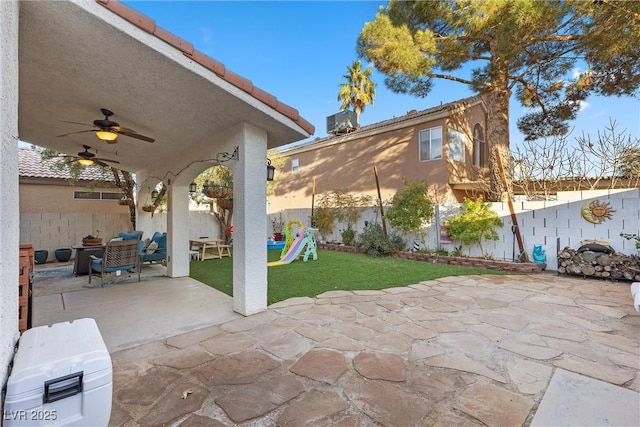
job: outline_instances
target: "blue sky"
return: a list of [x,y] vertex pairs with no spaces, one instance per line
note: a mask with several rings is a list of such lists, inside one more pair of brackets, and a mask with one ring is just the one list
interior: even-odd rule
[[[337,100],[338,88],[348,67],[357,59],[356,40],[365,22],[373,20],[379,7],[388,2],[366,1],[233,1],[124,1],[131,7],[155,20],[157,25],[192,43],[195,48],[223,63],[229,69],[252,81],[257,86],[298,110],[302,116],[315,126],[316,132],[312,138],[326,136],[326,117],[339,111],[340,104]],[[437,80],[429,96],[421,99],[393,93],[384,86],[384,75],[374,70],[374,79],[377,83],[377,92],[374,105],[367,106],[360,119],[361,126],[403,115],[413,109],[420,110],[474,95],[466,86],[459,83]],[[594,137],[615,118],[619,131],[625,130],[634,138],[640,138],[640,99],[589,97],[577,120],[572,122],[574,136],[579,136],[583,132]],[[512,102],[510,112],[512,148],[524,140],[514,124],[525,111],[516,102]]]

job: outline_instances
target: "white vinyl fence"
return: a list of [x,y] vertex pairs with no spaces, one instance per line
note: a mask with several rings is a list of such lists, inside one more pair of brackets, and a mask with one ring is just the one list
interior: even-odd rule
[[[582,240],[605,240],[618,252],[629,255],[639,253],[635,246],[635,241],[622,238],[619,233],[635,234],[640,235],[640,189],[606,190],[563,192],[558,194],[557,201],[522,201],[513,203],[518,227],[521,235],[525,251],[531,260],[534,245],[541,245],[547,255],[547,270],[557,271],[557,249],[567,247],[578,249]],[[499,235],[499,241],[483,241],[483,250],[494,259],[514,260],[519,252],[515,234],[512,230],[513,223],[507,202],[490,202],[491,208],[503,219],[504,227],[496,229]],[[425,226],[426,238],[424,242],[418,242],[422,248],[435,249],[440,248],[452,252],[461,242],[446,243],[446,236],[441,236],[441,229],[449,216],[459,213],[461,204],[436,206],[436,214],[431,223]],[[611,211],[611,219],[604,218],[602,222],[596,224],[589,222],[583,218],[581,211],[585,205],[594,201],[606,206]],[[297,220],[308,226],[311,213],[311,209],[292,209],[281,212],[286,227],[288,221]],[[382,223],[379,208],[371,208],[365,211],[355,227],[356,233],[360,233],[368,222]],[[340,232],[346,228],[346,224],[337,224],[332,236],[326,236],[326,241],[338,243],[342,241]],[[477,244],[470,247],[463,247],[463,254],[470,256],[482,256],[481,252]],[[416,235],[403,236],[409,250],[413,247]],[[278,217],[280,213],[269,214],[267,235],[272,235],[271,222],[272,217]]]

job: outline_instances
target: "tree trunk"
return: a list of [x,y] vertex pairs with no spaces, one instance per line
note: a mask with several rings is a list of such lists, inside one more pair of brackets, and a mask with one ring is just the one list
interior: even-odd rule
[[[498,53],[499,34],[489,42],[492,53],[492,76],[490,86],[480,94],[487,108],[487,136],[489,156],[490,191],[488,197],[490,201],[500,201],[504,192],[511,194],[511,185],[512,179],[509,140],[509,107],[511,92],[509,85],[509,64],[501,60]],[[500,171],[496,159],[496,146],[500,154],[507,184],[507,189],[502,183]]]
[[[504,91],[483,94],[483,99],[487,107],[487,137],[489,153],[489,166],[490,184],[489,201],[500,201],[504,192],[511,191],[511,184],[512,180],[510,156],[509,141],[509,104],[510,92],[506,88]],[[508,187],[507,189],[503,185],[500,176],[500,172],[496,157],[495,146],[501,154],[502,163]]]
[[[134,196],[135,184],[134,180],[132,178],[130,173],[125,171],[121,171],[113,167],[111,167],[112,172],[114,176],[116,187],[120,188],[124,194],[130,201],[128,205],[130,217],[130,221],[132,226],[132,230],[135,230],[136,226],[136,218],[137,214],[135,200]],[[120,171],[122,174],[122,179],[120,178]]]
[[213,210],[213,204],[211,204],[210,207],[219,224],[221,239],[228,243],[230,237],[229,230],[232,224],[233,209],[224,209],[217,206],[217,211]]

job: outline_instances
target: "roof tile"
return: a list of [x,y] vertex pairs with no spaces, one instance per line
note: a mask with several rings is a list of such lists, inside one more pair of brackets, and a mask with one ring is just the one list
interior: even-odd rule
[[477,95],[471,97],[465,98],[419,111],[413,110],[409,111],[406,115],[385,120],[361,127],[350,132],[323,137],[290,146],[284,150],[309,149],[316,145],[321,145],[333,140],[337,140],[346,136],[352,137],[362,133],[376,129],[384,128],[405,121],[428,116],[441,112],[449,110],[449,111],[468,106],[482,101],[481,96]]
[[166,42],[177,49],[181,50],[184,54],[191,54],[194,50],[193,45],[181,38],[167,31],[160,27],[156,27],[154,33],[155,36]]
[[194,49],[191,53],[184,52],[185,56],[186,56],[193,60],[202,65],[206,68],[212,71],[220,77],[224,77],[226,70],[224,64]]
[[[67,179],[72,178],[66,169],[59,170],[55,167],[56,159],[43,160],[39,151],[33,149],[21,148],[19,151],[19,177],[44,178]],[[107,175],[103,175],[101,168],[89,167],[85,167],[78,178],[81,180],[105,180],[112,181],[114,177]]]
[[95,0],[100,4],[121,17],[149,33],[154,34],[156,27],[155,21],[118,1],[114,0]]

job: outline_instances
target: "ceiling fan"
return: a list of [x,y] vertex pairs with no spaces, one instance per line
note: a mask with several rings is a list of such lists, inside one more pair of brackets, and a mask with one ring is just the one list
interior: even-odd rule
[[105,118],[94,120],[92,125],[82,123],[67,121],[62,122],[76,124],[95,127],[95,129],[84,130],[67,133],[62,135],[58,135],[58,137],[64,137],[89,132],[94,132],[98,138],[110,144],[117,143],[118,135],[122,135],[152,143],[156,140],[154,139],[137,133],[135,130],[122,127],[116,122],[109,119],[114,113],[107,109],[101,107],[101,111]]
[[82,165],[86,166],[93,165],[94,163],[100,166],[109,167],[109,165],[104,162],[117,163],[121,163],[118,161],[109,159],[101,158],[97,158],[94,153],[89,152],[90,146],[86,145],[83,145],[85,151],[81,152],[78,152],[77,156],[61,155],[56,157],[63,158],[69,158],[68,162],[78,161]]

